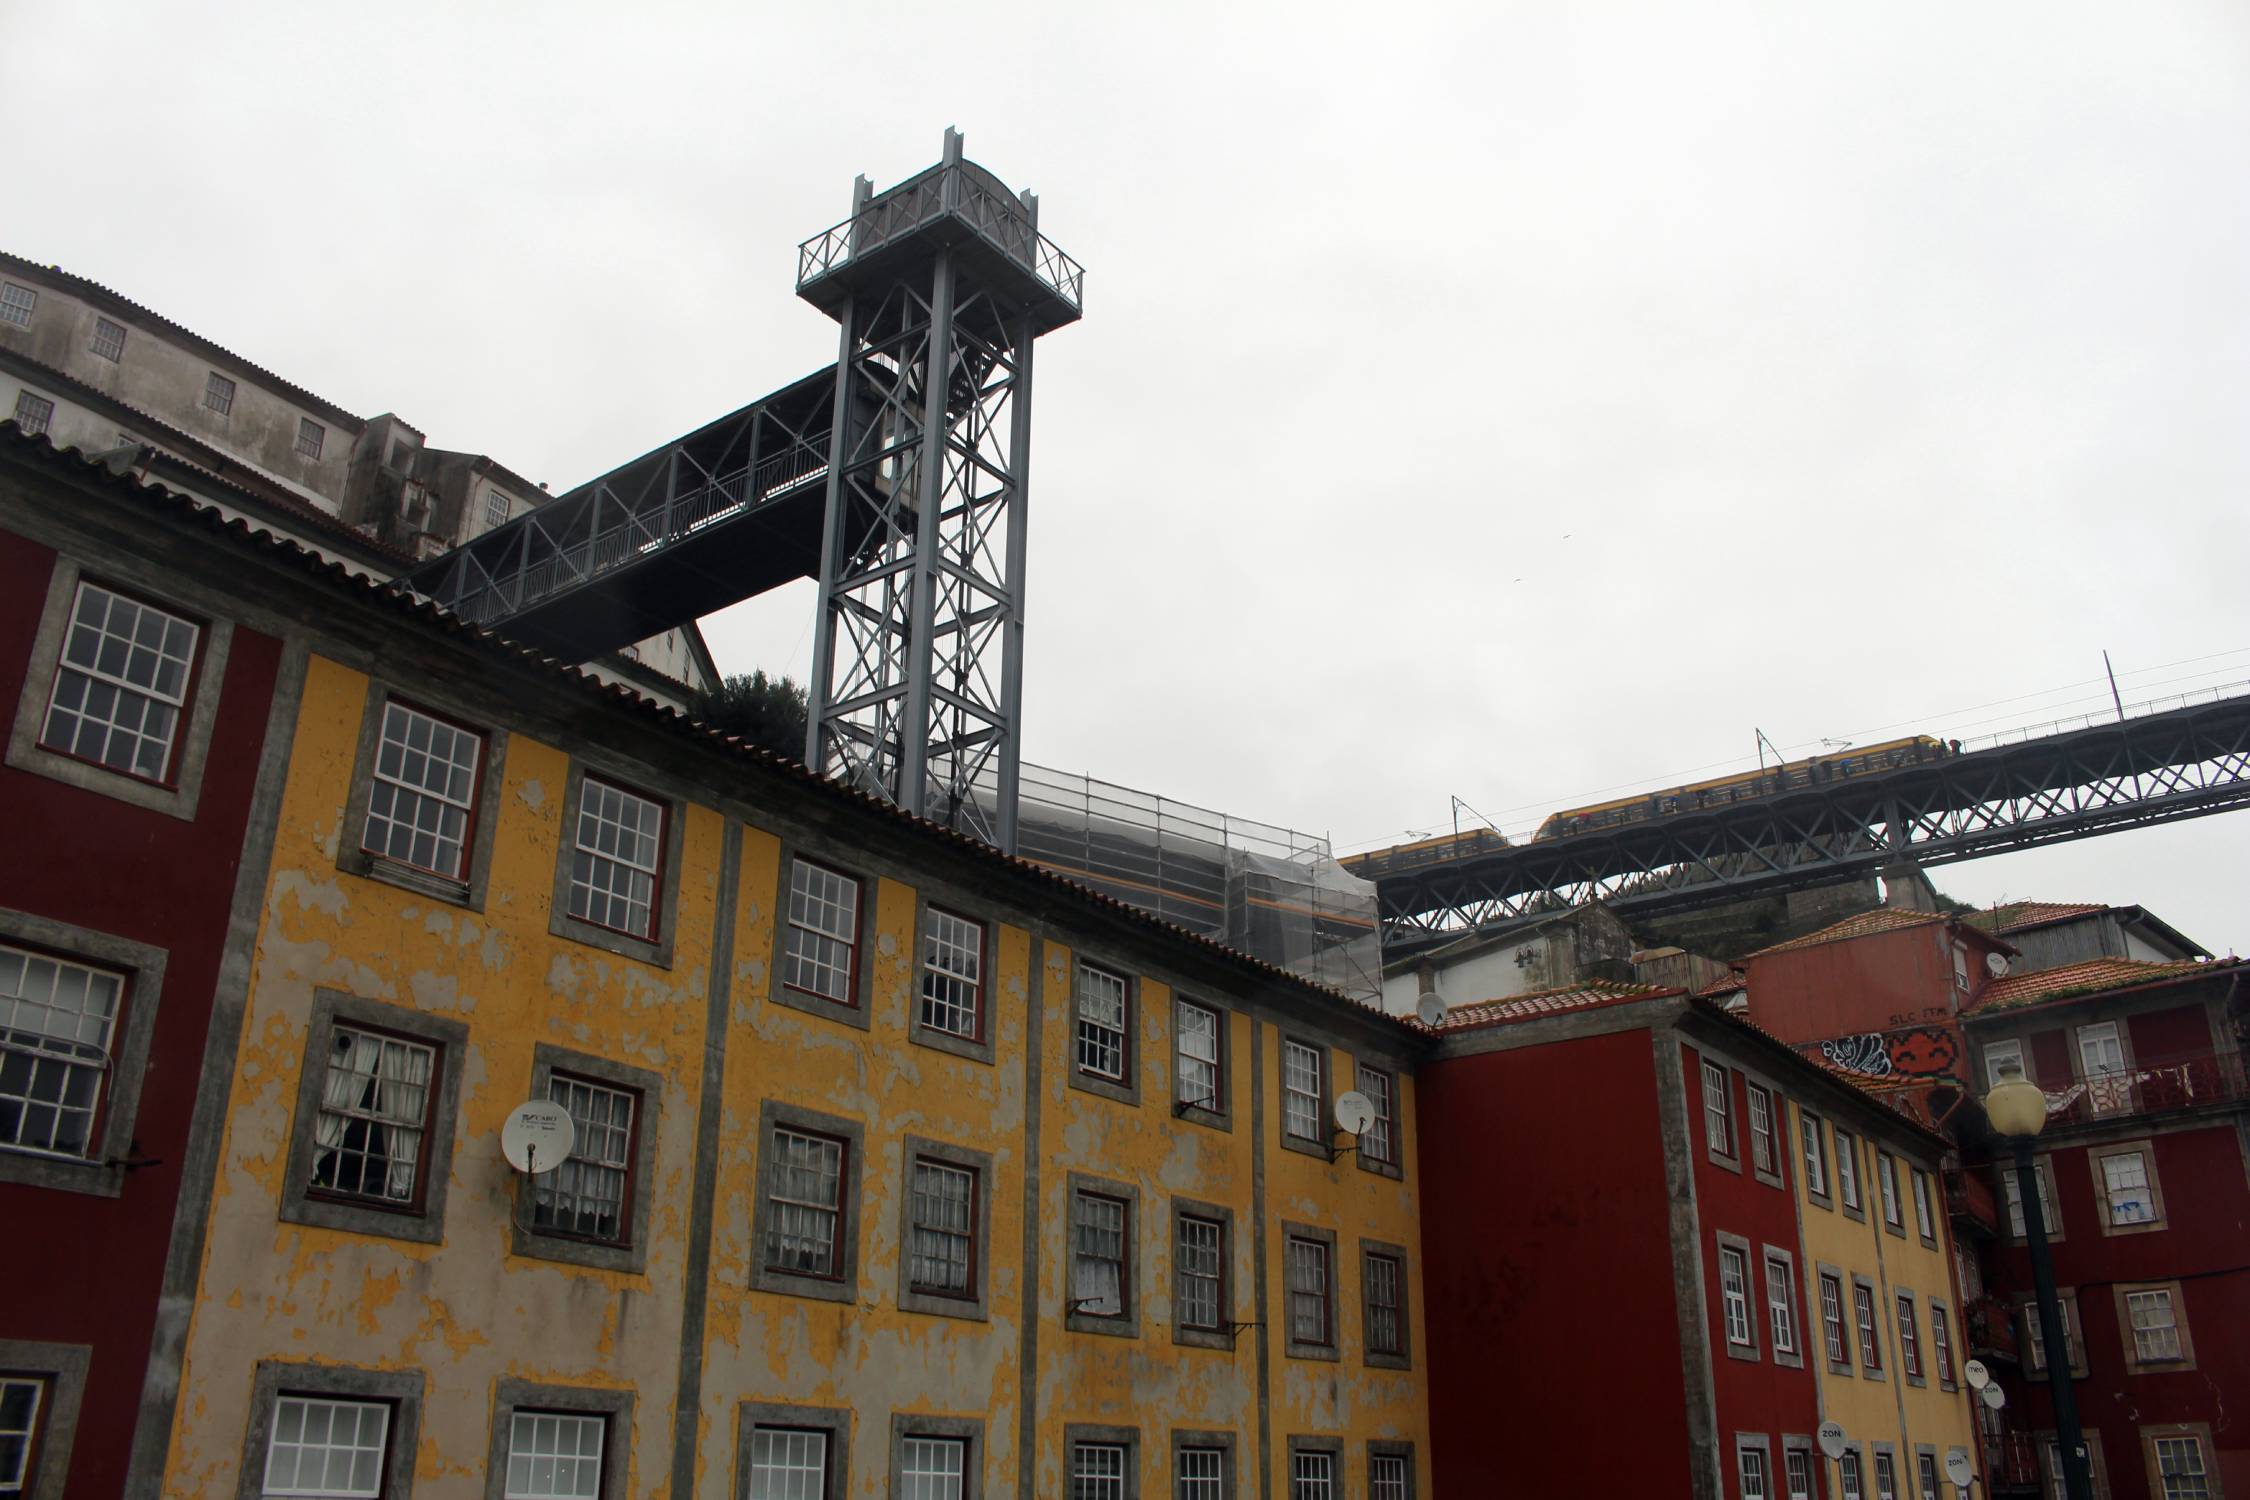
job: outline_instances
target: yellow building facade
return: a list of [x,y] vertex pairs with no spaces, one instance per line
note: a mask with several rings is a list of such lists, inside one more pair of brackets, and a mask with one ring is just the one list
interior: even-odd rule
[[[337,1493],[446,1496],[1096,1496],[1428,1495],[1430,1488],[1413,1142],[1415,1030],[515,653],[444,629],[388,598],[348,590],[336,633],[295,638],[272,730],[288,747],[165,1467],[166,1494],[204,1497],[325,1484]],[[572,1158],[541,1173],[508,1164],[503,1126],[522,1105],[558,1106],[572,1122]],[[1350,1088],[1376,1100],[1376,1123],[1355,1138],[1336,1130],[1334,1100]]]
[[1788,1101],[1789,1122],[1799,1161],[1796,1183],[1810,1349],[1823,1420],[1840,1424],[1848,1446],[1842,1458],[1821,1460],[1831,1500],[1938,1500],[1956,1493],[1945,1473],[1949,1455],[1976,1455],[1973,1395],[1963,1377],[1963,1325],[1941,1169],[1944,1142],[1847,1086]]

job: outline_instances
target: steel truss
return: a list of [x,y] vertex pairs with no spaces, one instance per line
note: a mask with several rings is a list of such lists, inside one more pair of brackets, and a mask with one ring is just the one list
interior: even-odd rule
[[1598,899],[1623,913],[1648,914],[1799,889],[1873,872],[1902,855],[1925,867],[2250,806],[2250,699],[2235,697],[1956,756],[1950,759],[1721,808],[1531,842],[1379,882],[1386,950],[1407,950],[1438,935]]

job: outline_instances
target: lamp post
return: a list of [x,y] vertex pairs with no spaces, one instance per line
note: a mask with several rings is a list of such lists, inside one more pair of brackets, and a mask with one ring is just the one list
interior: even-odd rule
[[2083,1455],[2084,1440],[2075,1408],[2070,1353],[2057,1292],[2033,1157],[2033,1143],[2047,1119],[2046,1097],[2036,1084],[2019,1077],[2002,1082],[1988,1093],[1983,1103],[1989,1124],[2012,1148],[2018,1193],[2035,1280],[2041,1330],[2056,1425],[2057,1444],[2067,1500],[2095,1500]]

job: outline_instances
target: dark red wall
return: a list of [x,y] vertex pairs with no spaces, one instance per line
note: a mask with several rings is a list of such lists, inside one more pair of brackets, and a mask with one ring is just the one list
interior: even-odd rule
[[1687,1494],[1687,1438],[1651,1034],[1638,1030],[1436,1062],[1418,1074],[1419,1153],[1435,1494],[1451,1496],[1588,1492],[1648,1495]]
[[[156,1301],[179,1189],[181,1165],[252,792],[279,660],[279,642],[239,628],[234,631],[196,817],[191,823],[0,765],[0,820],[9,853],[0,859],[0,905],[166,949],[167,970],[136,1122],[139,1151],[162,1164],[129,1172],[117,1199],[0,1182],[0,1278],[0,1334],[14,1338],[90,1345],[93,1352],[66,1493],[73,1497],[114,1497],[122,1492],[126,1460],[148,1361]],[[56,557],[47,549],[0,532],[0,710],[13,717]]]

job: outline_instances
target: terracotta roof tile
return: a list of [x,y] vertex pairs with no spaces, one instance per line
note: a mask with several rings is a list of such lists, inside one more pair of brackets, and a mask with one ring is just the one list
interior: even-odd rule
[[2100,993],[2178,979],[2235,966],[2240,960],[2156,962],[2113,958],[2103,958],[2006,977],[1986,986],[1969,1013],[1981,1015],[2002,1009],[2015,1009],[2074,996]]
[[1738,962],[1779,953],[1914,927],[1944,922],[1950,919],[1941,914],[1880,907],[1850,917],[1812,933],[1753,952]]
[[1440,1032],[1525,1021],[1563,1012],[1597,1009],[1606,1006],[1681,994],[1678,988],[1595,981],[1588,982],[1451,1007],[1437,1028]]
[[2029,901],[2000,904],[1994,908],[1965,916],[1964,921],[1985,931],[2003,934],[2025,928],[2101,913],[2112,909],[2105,903],[2073,903]]

